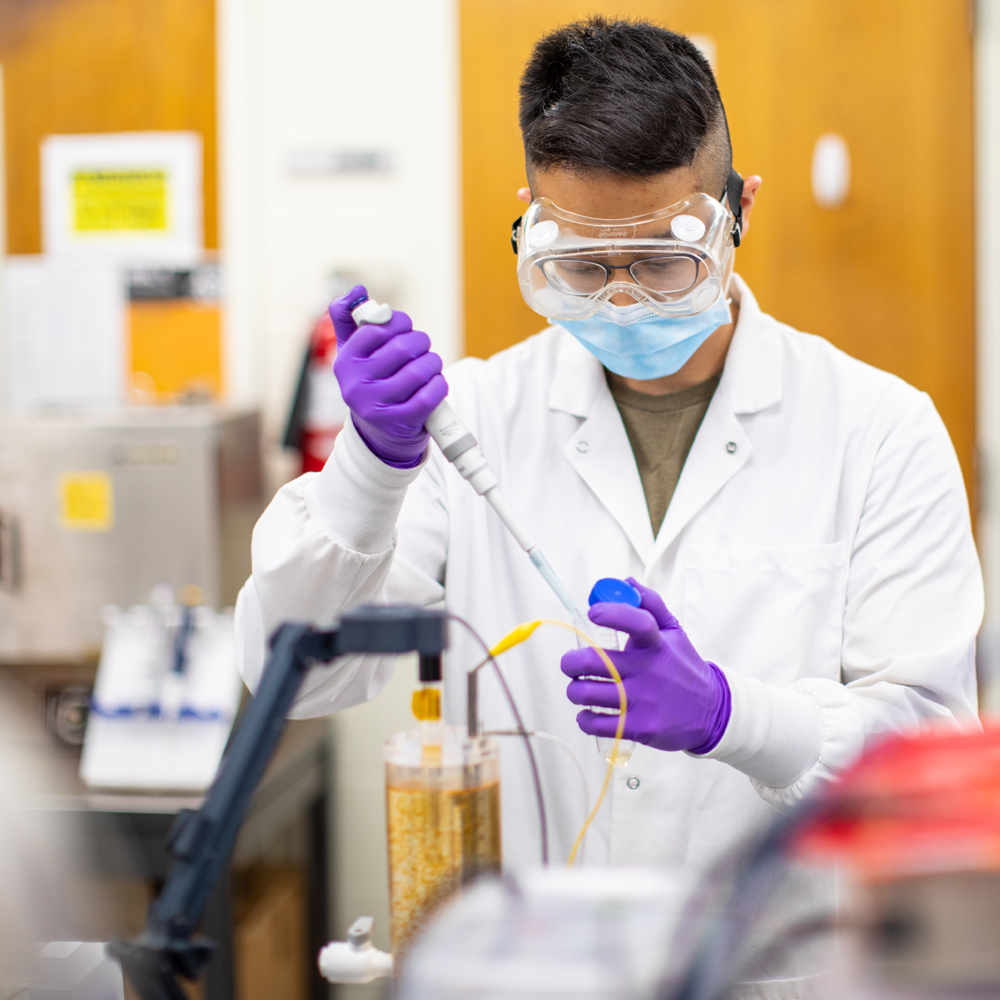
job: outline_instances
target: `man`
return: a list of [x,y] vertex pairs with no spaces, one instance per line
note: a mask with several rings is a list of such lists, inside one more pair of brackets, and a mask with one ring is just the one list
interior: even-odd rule
[[[734,249],[746,236],[761,178],[734,175],[725,113],[709,66],[689,40],[647,23],[596,19],[557,30],[539,42],[521,80],[521,118],[531,203],[516,238],[521,292],[553,326],[487,361],[464,359],[444,377],[428,338],[398,312],[387,325],[354,329],[347,297],[330,307],[340,343],[336,371],[352,416],[324,470],[286,485],[262,517],[253,539],[253,574],[239,598],[237,624],[244,677],[255,687],[270,632],[286,618],[330,623],[343,607],[367,601],[443,602],[494,643],[518,622],[565,612],[493,512],[429,443],[422,424],[445,394],[476,436],[503,490],[581,606],[600,576],[632,577],[642,606],[595,604],[591,619],[631,636],[616,658],[628,692],[627,735],[640,743],[587,838],[587,863],[705,866],[838,773],[882,733],[935,723],[952,725],[975,718],[974,641],[982,613],[981,582],[960,470],[945,429],[926,395],[764,315],[732,267]],[[597,658],[551,628],[506,655],[502,665],[528,727],[554,733],[569,743],[585,767],[593,798],[605,767],[592,735],[613,731],[615,718],[586,708],[618,705]],[[354,658],[312,670],[296,705],[297,716],[326,714],[376,696],[394,661]],[[505,864],[538,860],[536,815],[523,750],[505,747],[503,781]],[[541,761],[554,860],[564,858],[584,815],[583,797],[571,764],[554,750]],[[480,659],[479,647],[456,626],[446,674],[446,710],[451,722],[464,722],[464,671]],[[513,725],[498,691],[484,683],[481,706],[487,730]]]

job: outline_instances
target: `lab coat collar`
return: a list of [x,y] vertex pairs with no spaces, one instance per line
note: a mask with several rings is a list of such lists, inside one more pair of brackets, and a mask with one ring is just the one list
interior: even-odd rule
[[599,361],[567,332],[562,339],[549,396],[549,408],[574,415],[584,421],[564,448],[562,453],[620,525],[648,570],[704,505],[749,461],[753,448],[737,417],[777,405],[781,399],[781,343],[774,321],[763,314],[743,280],[734,275],[731,295],[740,307],[740,315],[727,356],[723,376],[689,454],[660,531],[654,539],[639,474],[626,433]]
[[753,294],[739,275],[733,275],[730,298],[739,306],[739,319],[728,351],[721,383],[725,389],[735,414],[752,414],[779,404],[782,394],[782,347],[775,320],[762,312]]
[[603,393],[610,395],[601,363],[574,337],[563,328],[557,327],[561,334],[561,342],[557,357],[553,381],[549,393],[549,409],[565,412],[580,418],[587,418]]

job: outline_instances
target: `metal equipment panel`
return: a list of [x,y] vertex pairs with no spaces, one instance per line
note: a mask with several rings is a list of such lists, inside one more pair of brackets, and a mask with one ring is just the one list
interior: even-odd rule
[[[258,414],[227,414],[211,408],[178,407],[93,414],[80,413],[26,417],[7,416],[0,420],[0,662],[78,661],[96,657],[101,640],[100,608],[107,604],[129,605],[146,602],[155,583],[199,585],[206,603],[217,606],[234,598],[236,580],[249,564],[249,530],[262,505]],[[224,567],[223,534],[231,561],[239,565]]]

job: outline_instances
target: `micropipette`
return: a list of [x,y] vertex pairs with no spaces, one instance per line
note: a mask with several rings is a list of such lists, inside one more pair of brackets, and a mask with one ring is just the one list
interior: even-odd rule
[[[498,488],[498,480],[489,468],[476,439],[455,413],[445,399],[431,414],[425,424],[425,428],[447,459],[480,496],[484,496],[571,616],[573,623],[585,629],[590,625],[575,604],[569,593],[538,546],[533,540]],[[392,315],[392,308],[386,304],[379,304],[368,297],[351,303],[351,315],[357,325],[387,323]]]

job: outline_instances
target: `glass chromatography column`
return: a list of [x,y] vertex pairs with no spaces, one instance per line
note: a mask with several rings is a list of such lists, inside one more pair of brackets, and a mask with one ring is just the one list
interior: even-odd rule
[[416,729],[395,734],[385,745],[388,841],[392,953],[399,955],[429,913],[467,881],[481,874],[500,872],[501,861],[499,774],[499,753],[496,741],[488,737],[467,738],[465,728],[436,725],[441,742],[426,742],[428,734]]

